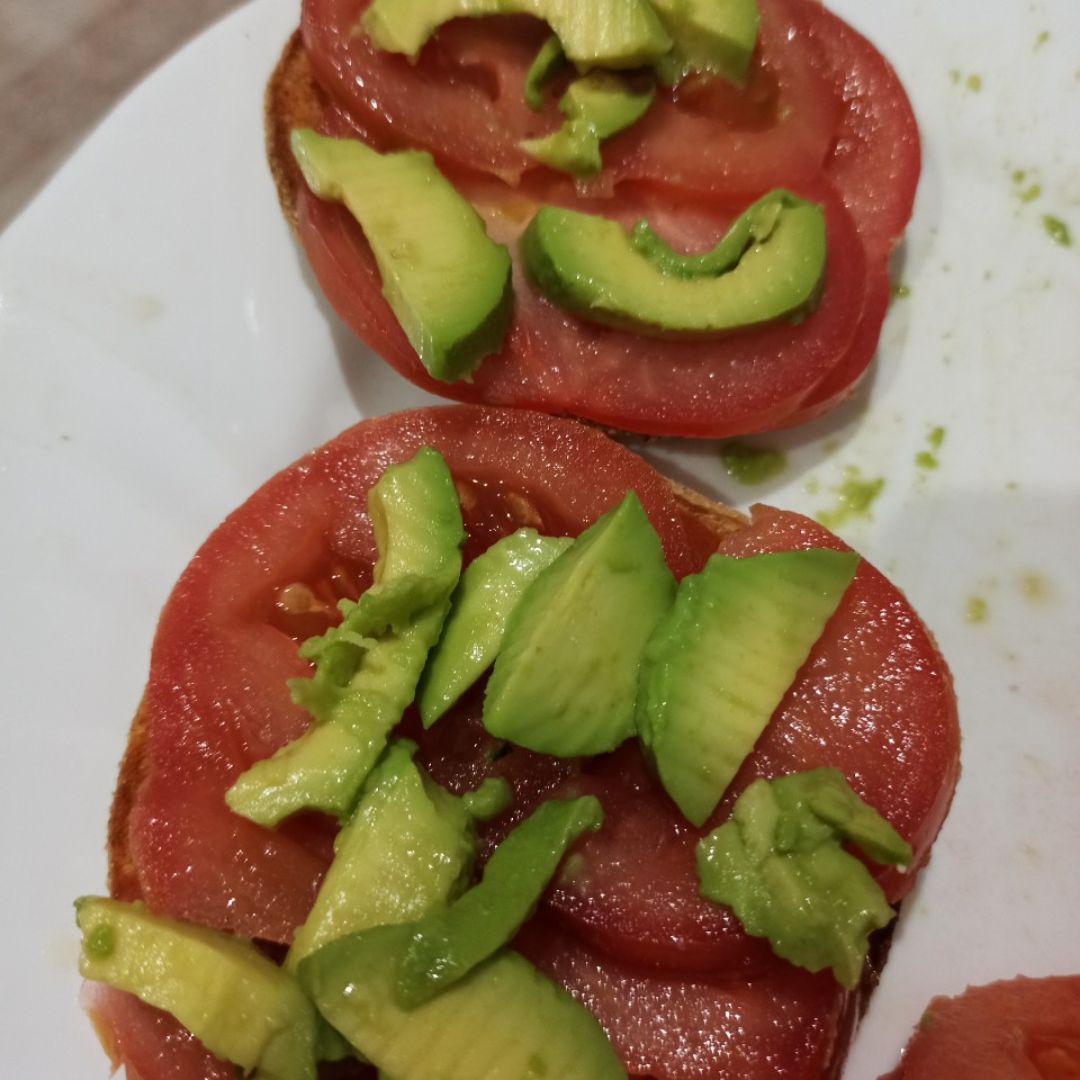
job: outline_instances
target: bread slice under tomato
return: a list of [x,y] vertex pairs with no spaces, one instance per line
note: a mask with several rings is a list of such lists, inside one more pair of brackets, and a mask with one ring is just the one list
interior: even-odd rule
[[[289,699],[285,680],[306,671],[295,641],[319,629],[276,603],[284,587],[300,583],[332,610],[335,595],[356,595],[369,578],[375,547],[364,509],[366,491],[387,465],[431,444],[443,453],[458,484],[472,558],[501,535],[525,525],[550,533],[576,534],[632,487],[659,533],[676,577],[695,571],[716,551],[737,555],[843,543],[809,519],[762,506],[745,516],[670,481],[596,428],[524,411],[452,406],[406,412],[363,422],[272,478],[210,536],[180,578],[161,615],[145,694],[131,728],[109,824],[110,891],[120,899],[143,899],[153,910],[268,942],[287,943],[304,916],[331,855],[333,824],[314,815],[268,831],[230,813],[222,796],[238,772],[300,732],[307,721]],[[518,944],[535,963],[593,1008],[632,1075],[678,1080],[716,1076],[822,1078],[838,1074],[854,1023],[878,971],[873,961],[859,990],[847,992],[826,972],[813,976],[775,957],[722,910],[698,897],[692,851],[698,836],[728,815],[733,796],[754,778],[832,764],[913,844],[916,868],[925,864],[957,779],[959,738],[951,676],[932,639],[899,591],[865,561],[837,612],[705,831],[690,829],[647,770],[634,743],[589,765],[587,783],[601,796],[610,826],[586,843],[587,885],[555,883]],[[426,734],[407,716],[403,729],[420,744],[417,756],[437,782],[460,792],[489,771],[515,788],[515,821],[539,801],[583,781],[580,765],[513,748],[496,758],[480,722],[480,694],[473,693]],[[90,1005],[121,1060],[153,1049],[206,1063],[169,1019],[103,992]],[[917,875],[884,870],[875,873],[890,902],[900,902]]]

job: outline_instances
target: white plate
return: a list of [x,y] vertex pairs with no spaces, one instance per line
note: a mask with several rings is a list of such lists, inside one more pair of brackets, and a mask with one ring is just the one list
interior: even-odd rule
[[[370,358],[328,319],[278,212],[261,151],[261,87],[296,17],[296,0],[263,0],[228,19],[178,55],[121,105],[0,241],[0,352],[4,417],[0,432],[0,511],[5,571],[2,639],[4,735],[2,916],[5,978],[0,987],[0,1044],[10,1076],[105,1077],[106,1064],[77,1005],[72,898],[104,888],[104,829],[116,764],[143,684],[154,620],[172,582],[207,531],[272,472],[359,418],[431,400]],[[924,175],[901,274],[912,295],[893,305],[874,377],[855,403],[807,429],[764,441],[790,450],[788,471],[759,490],[727,482],[712,445],[651,444],[649,455],[737,503],[759,498],[813,513],[829,506],[845,465],[888,480],[870,519],[856,519],[840,530],[905,588],[937,636],[954,669],[964,728],[963,777],[931,865],[904,911],[888,968],[849,1058],[848,1080],[870,1080],[890,1067],[929,996],[1000,977],[1080,971],[1075,911],[1080,892],[1080,683],[1077,679],[1080,504],[1080,7],[1072,0],[988,7],[979,0],[883,5],[838,4],[894,61],[914,99],[925,137]],[[914,460],[934,425],[947,428],[938,470],[918,469]],[[1078,246],[1055,247],[1040,223],[1047,212],[1068,221]],[[970,598],[986,600],[986,622],[966,621]],[[1018,196],[1035,182],[1042,194],[1028,203]]]

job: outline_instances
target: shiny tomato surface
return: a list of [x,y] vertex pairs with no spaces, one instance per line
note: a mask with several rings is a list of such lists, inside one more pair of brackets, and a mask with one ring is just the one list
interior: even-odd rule
[[970,988],[955,998],[937,997],[930,1002],[904,1052],[899,1066],[880,1080],[1040,1080],[1074,1080],[1080,1076],[1080,975],[1034,978],[1023,977]]

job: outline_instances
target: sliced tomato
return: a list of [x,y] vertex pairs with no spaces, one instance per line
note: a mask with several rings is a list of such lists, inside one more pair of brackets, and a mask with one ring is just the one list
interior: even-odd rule
[[460,485],[464,516],[476,550],[525,523],[553,533],[576,534],[633,488],[662,536],[670,566],[681,575],[696,565],[670,487],[651,467],[601,433],[567,421],[526,413],[461,406],[399,414],[361,424],[272,479],[216,530],[183,574],[161,616],[143,708],[149,731],[147,773],[131,813],[128,841],[143,898],[156,910],[251,937],[287,942],[306,914],[330,857],[330,829],[322,819],[297,820],[276,831],[262,829],[228,811],[223,794],[239,772],[301,732],[308,721],[289,699],[286,680],[307,671],[278,602],[285,587],[299,585],[315,596],[353,595],[369,575],[376,551],[365,511],[366,492],[388,465],[428,443],[444,453]]
[[[635,962],[688,970],[742,967],[750,971],[771,958],[766,945],[747,936],[729,911],[699,897],[693,849],[700,838],[728,816],[734,799],[754,777],[773,777],[825,765],[837,766],[864,800],[874,807],[913,845],[916,867],[922,865],[944,818],[959,771],[959,736],[951,676],[931,637],[900,592],[864,561],[850,589],[711,820],[702,829],[692,829],[648,773],[636,746],[627,746],[563,789],[595,793],[609,812],[603,829],[580,843],[581,869],[552,888],[547,902],[564,922],[606,953]],[[757,506],[751,526],[717,543],[718,551],[736,556],[820,546],[843,547],[826,529],[797,514]],[[898,901],[912,887],[916,875],[887,868],[872,868],[891,902]]]
[[875,263],[868,259],[863,311],[860,317],[854,337],[840,361],[818,386],[803,405],[783,422],[783,427],[794,427],[808,422],[843,402],[853,395],[876,353],[882,328],[889,306],[891,290],[887,263],[882,258]]
[[81,1000],[114,1067],[124,1067],[127,1080],[235,1080],[236,1071],[233,1066],[216,1058],[170,1015],[147,1005],[131,995],[104,985],[84,984]]
[[[548,31],[539,21],[519,17],[458,20],[444,26],[424,48],[417,63],[378,49],[355,28],[369,0],[304,0],[302,20],[303,38],[317,80],[333,99],[364,124],[373,140],[384,148],[409,146],[430,150],[444,168],[487,173],[515,185],[526,172],[548,172],[519,148],[520,141],[554,130],[563,121],[555,107],[558,91],[551,92],[543,113],[530,111],[523,99],[525,75]],[[805,0],[760,0],[761,31],[747,86],[741,91],[717,78],[695,77],[673,91],[661,89],[646,117],[626,133],[605,143],[602,183],[606,190],[625,179],[643,180],[706,193],[758,192],[778,184],[788,185],[816,176],[829,151],[839,107],[804,20]]]
[[849,351],[865,304],[864,258],[860,240],[846,211],[827,185],[795,190],[825,205],[829,256],[822,298],[817,310],[797,325],[785,322],[707,340],[659,340],[593,324],[558,309],[531,287],[516,256],[516,240],[542,201],[572,205],[587,212],[606,213],[626,224],[644,217],[669,241],[688,250],[703,250],[716,242],[745,202],[705,205],[655,191],[624,189],[616,210],[608,203],[577,198],[567,186],[544,188],[540,193],[510,192],[502,185],[474,182],[461,187],[486,219],[491,236],[509,245],[514,255],[514,313],[502,351],[484,361],[470,382],[440,383],[428,376],[382,295],[378,271],[362,231],[344,207],[320,201],[303,189],[299,194],[300,237],[326,297],[353,332],[410,380],[433,393],[458,399],[566,413],[623,430],[649,434],[720,437],[776,428],[808,400]]
[[825,171],[856,220],[870,259],[886,258],[910,219],[921,165],[920,137],[911,104],[892,66],[874,46],[848,24],[817,3],[807,3],[802,11],[811,35],[820,45],[817,55],[823,64],[823,71],[844,104]]
[[829,974],[815,976],[775,959],[766,973],[756,980],[729,975],[675,978],[626,965],[596,953],[553,926],[534,919],[514,944],[547,975],[565,987],[598,1018],[631,1075],[667,1080],[827,1080],[839,1071],[856,1013],[857,995],[844,990]]
[[969,988],[956,998],[936,997],[930,1003],[903,1054],[900,1065],[880,1080],[1027,1080],[1075,1080],[1080,1077],[1080,975],[1037,978],[1020,978]]

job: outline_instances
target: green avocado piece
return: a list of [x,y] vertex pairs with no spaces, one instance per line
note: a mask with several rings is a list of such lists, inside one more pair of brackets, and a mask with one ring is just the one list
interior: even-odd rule
[[538,752],[568,757],[609,752],[633,733],[636,686],[642,651],[655,626],[670,605],[676,588],[658,537],[634,492],[628,492],[622,501],[581,534],[569,549],[534,580],[510,616],[502,646],[486,689],[483,721],[489,733]]
[[567,62],[561,43],[556,35],[551,35],[541,47],[528,70],[524,82],[523,97],[528,107],[534,111],[541,111],[543,107],[543,88],[547,82],[561,66]]
[[704,838],[697,846],[697,868],[703,897],[731,907],[749,935],[767,938],[776,954],[815,973],[829,967],[842,985],[853,990],[861,977],[871,932],[887,925],[895,914],[864,864],[841,846],[847,840],[877,863],[903,866],[912,862],[912,849],[879,814],[856,795],[838,769],[821,768],[768,781],[759,779],[750,784],[735,803],[731,819]]
[[445,909],[437,909],[412,925],[409,943],[398,970],[397,994],[400,1003],[411,1009],[444,992],[511,940],[531,914],[568,849],[585,831],[595,831],[602,824],[603,814],[599,801],[590,795],[571,800],[546,802],[513,830],[495,850],[484,869],[483,880]]
[[495,660],[511,614],[529,584],[573,543],[570,538],[542,536],[527,527],[501,539],[473,561],[465,570],[452,600],[451,610],[438,643],[431,653],[418,698],[420,715],[426,729],[444,714]]
[[254,945],[221,932],[149,913],[142,903],[129,904],[105,898],[85,897],[76,902],[76,919],[83,936],[79,969],[83,977],[133,994],[146,1003],[170,1013],[214,1054],[262,1080],[316,1080],[315,1047],[317,1014],[295,979],[262,954]]
[[691,73],[709,73],[719,75],[741,87],[744,83],[752,55],[756,44],[760,21],[757,0],[652,0],[652,4],[674,44],[673,49],[653,63],[660,80],[671,86]]
[[335,839],[335,854],[306,921],[298,928],[284,966],[293,972],[301,960],[330,940],[375,926],[415,921],[465,888],[475,849],[469,813],[463,803],[429,781],[412,759],[416,744],[403,741],[392,743],[368,778],[354,814]]
[[731,246],[726,236],[714,251],[702,256],[679,256],[638,226],[633,238],[614,220],[551,206],[540,208],[518,243],[528,277],[553,303],[590,321],[655,336],[716,334],[802,315],[816,303],[826,264],[826,235],[822,207],[782,192],[772,195],[781,205],[765,238],[757,240],[763,213],[760,201],[746,211],[754,217],[750,226],[740,217],[727,234],[748,238],[733,266],[730,262]]
[[860,558],[853,552],[814,549],[736,558],[713,554],[702,572],[682,579],[671,611],[660,621],[644,652],[635,723],[664,787],[689,821],[699,826],[709,817],[761,734],[851,583]]
[[520,142],[523,150],[552,168],[579,176],[591,176],[601,172],[600,142],[635,123],[647,111],[655,96],[655,90],[651,82],[644,90],[635,90],[622,77],[606,72],[594,71],[572,82],[560,100],[559,107],[566,119],[560,128],[546,136]]
[[412,346],[432,378],[448,382],[468,377],[485,357],[499,350],[510,318],[511,300],[510,256],[506,247],[491,240],[479,215],[438,170],[429,154],[411,149],[381,155],[358,140],[326,138],[309,129],[295,129],[291,138],[292,152],[312,192],[322,199],[342,202],[361,226],[378,266],[384,295]]
[[294,701],[312,714],[315,722],[303,735],[241,774],[225,796],[232,811],[268,827],[301,810],[314,809],[343,818],[351,811],[361,786],[383,751],[389,734],[413,699],[430,649],[438,639],[460,571],[462,544],[465,538],[456,489],[446,463],[436,451],[424,446],[410,461],[390,466],[369,493],[368,505],[379,553],[372,587],[355,603],[342,603],[342,623],[302,646],[301,653],[315,663],[315,676],[290,683]]
[[588,4],[577,0],[374,0],[360,20],[360,25],[377,47],[417,59],[421,48],[441,24],[455,18],[516,14],[531,15],[548,23],[559,40],[567,58],[582,67],[633,68],[647,64],[669,51],[672,42],[648,0],[592,0]]
[[560,987],[542,975],[519,954],[504,949],[431,1000],[411,1010],[400,1007],[396,993],[400,966],[411,940],[408,926],[374,928],[330,943],[301,963],[298,978],[326,1020],[343,1033],[362,1055],[394,1080],[615,1080],[627,1076],[596,1019]]

